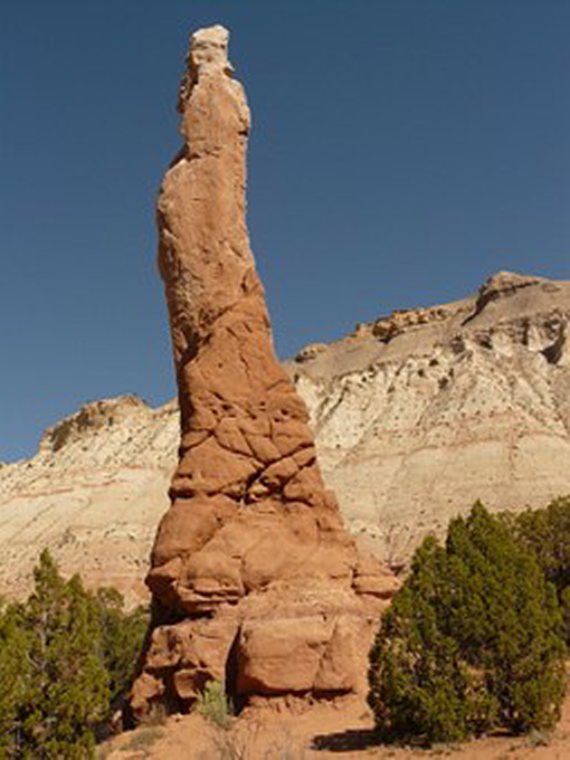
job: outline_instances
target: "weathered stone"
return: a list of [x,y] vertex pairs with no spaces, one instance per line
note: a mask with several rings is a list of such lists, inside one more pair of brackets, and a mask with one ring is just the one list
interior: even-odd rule
[[314,679],[314,687],[317,691],[328,692],[349,691],[354,690],[358,687],[357,679],[359,672],[358,664],[359,660],[358,648],[361,644],[358,630],[354,623],[348,616],[341,616],[336,620],[332,634],[322,655],[317,672]]
[[[551,500],[570,493],[570,378],[567,327],[570,316],[570,283],[502,271],[491,277],[472,295],[449,304],[396,312],[375,322],[359,325],[357,334],[331,344],[317,355],[291,364],[289,369],[310,409],[324,480],[337,493],[344,517],[360,544],[395,568],[403,568],[427,533],[443,538],[450,518],[466,513],[477,498],[492,510],[521,510],[528,506],[543,507]],[[364,577],[357,581],[360,589],[376,585]]]
[[[243,695],[355,690],[359,680],[347,631],[370,638],[370,613],[378,613],[379,601],[355,576],[361,561],[356,546],[343,527],[335,497],[325,490],[317,463],[306,407],[274,355],[268,314],[250,248],[245,221],[245,152],[250,116],[242,86],[231,78],[227,54],[228,32],[219,26],[194,33],[180,94],[181,130],[186,144],[164,177],[158,204],[159,263],[168,305],[181,413],[180,460],[169,491],[173,503],[159,525],[147,582],[153,594],[154,628],[142,673],[163,674],[165,709],[186,709],[208,677],[223,677],[232,670],[233,687]],[[199,632],[216,640],[215,655],[188,657]],[[158,692],[154,690],[145,707],[135,682],[132,703],[140,717],[150,710]],[[233,609],[239,634],[232,626],[213,632],[228,609]],[[299,599],[317,582],[309,610],[299,609]],[[258,612],[268,601],[272,620]],[[342,606],[346,627],[335,627]],[[229,663],[232,641],[237,648]]]
[[237,687],[239,694],[280,694],[290,692],[307,692],[313,689],[321,660],[332,637],[334,624],[319,617],[307,617],[247,621],[241,627],[239,643],[239,675]]

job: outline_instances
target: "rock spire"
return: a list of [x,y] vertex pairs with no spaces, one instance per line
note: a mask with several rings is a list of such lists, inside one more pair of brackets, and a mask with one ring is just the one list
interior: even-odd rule
[[188,710],[207,679],[224,679],[228,690],[242,702],[255,695],[340,693],[358,690],[363,682],[368,641],[375,626],[378,609],[393,590],[394,581],[375,561],[361,557],[343,526],[334,496],[323,487],[305,405],[275,356],[263,290],[256,272],[245,222],[245,158],[250,116],[242,86],[231,77],[232,69],[227,57],[228,31],[218,25],[193,33],[179,100],[184,145],[164,177],[158,202],[159,266],[166,292],[181,413],[179,462],[170,487],[171,506],[158,527],[147,582],[153,596],[153,622],[140,673],[132,692],[133,713],[142,718],[158,706],[169,711]]

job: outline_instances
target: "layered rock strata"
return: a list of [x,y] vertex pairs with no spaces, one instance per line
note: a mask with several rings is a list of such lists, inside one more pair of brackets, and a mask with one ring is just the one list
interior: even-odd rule
[[569,339],[570,283],[500,271],[491,277],[472,295],[454,302],[427,308],[403,310],[358,326],[354,334],[333,344],[306,349],[289,366],[298,388],[309,408],[325,482],[337,492],[344,517],[361,544],[394,567],[404,565],[426,533],[444,535],[450,519],[480,499],[493,510],[522,510],[528,507],[543,507],[552,499],[570,494],[570,344]]
[[362,557],[343,526],[335,497],[323,486],[306,408],[290,379],[275,357],[263,291],[256,272],[245,223],[245,155],[250,116],[242,86],[232,79],[227,54],[228,32],[218,26],[196,32],[192,37],[187,69],[180,91],[181,130],[185,144],[165,176],[158,203],[159,263],[168,305],[181,416],[179,462],[170,487],[171,506],[159,525],[147,580],[153,599],[153,630],[144,657],[144,668],[133,689],[132,708],[140,718],[158,705],[169,710],[189,709],[207,679],[224,679],[230,691],[241,700],[256,695],[303,693],[323,694],[356,691],[362,685],[368,641],[380,607],[394,589],[393,577],[374,560]]
[[168,504],[166,493],[174,466],[178,441],[178,404],[174,401],[155,409],[150,409],[143,400],[132,395],[91,402],[45,431],[36,454],[32,459],[0,465],[0,596],[20,599],[31,591],[33,569],[43,548],[48,548],[66,576],[79,573],[89,586],[113,585],[122,592],[129,607],[148,600],[148,591],[143,581],[157,523]]

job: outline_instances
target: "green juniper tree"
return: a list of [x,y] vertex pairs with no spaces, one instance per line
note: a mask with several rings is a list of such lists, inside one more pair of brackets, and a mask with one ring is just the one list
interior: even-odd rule
[[111,587],[97,589],[94,599],[101,634],[100,643],[100,655],[109,675],[110,699],[111,705],[117,704],[124,696],[130,685],[136,663],[141,650],[142,641],[147,630],[149,617],[146,609],[141,606],[128,613],[124,611],[124,600],[119,591]]
[[30,679],[30,663],[28,657],[31,636],[22,623],[19,605],[13,604],[3,606],[0,610],[0,759],[15,756],[22,740],[22,728],[20,707],[27,702]]
[[510,513],[503,514],[502,518],[522,543],[533,552],[547,579],[553,583],[556,587],[565,622],[565,639],[570,645],[570,497],[555,499],[546,508],[534,510],[528,509],[517,515]]
[[552,726],[558,718],[564,691],[564,644],[560,636],[562,621],[553,586],[547,583],[532,553],[522,546],[502,520],[491,516],[482,505],[476,503],[467,519],[458,518],[451,523],[444,548],[428,537],[415,554],[410,575],[383,618],[371,656],[369,701],[375,715],[377,726],[386,738],[416,737],[427,742],[457,740],[502,726],[515,732]]
[[85,590],[78,575],[64,581],[49,553],[44,551],[34,572],[34,590],[26,603],[14,603],[0,608],[0,758],[83,759],[93,755],[95,727],[112,711],[112,702],[125,692],[147,624],[146,614],[139,609],[132,613],[124,613],[122,596],[113,589],[100,590],[95,594]]
[[21,731],[20,740],[27,752],[44,758],[85,757],[93,750],[93,728],[106,712],[109,699],[109,676],[98,652],[101,646],[101,633],[95,608],[77,576],[66,582],[61,577],[48,552],[44,551],[34,572],[35,588],[27,604],[21,608],[22,628],[28,632],[29,641],[28,656],[30,667],[26,699],[20,708]]

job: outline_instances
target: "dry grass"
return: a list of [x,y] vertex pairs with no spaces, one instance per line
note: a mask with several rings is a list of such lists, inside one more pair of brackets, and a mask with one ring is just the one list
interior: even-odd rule
[[150,751],[155,743],[164,735],[164,729],[156,726],[148,726],[139,729],[130,740],[120,747],[120,752],[140,752],[142,758],[151,757]]

